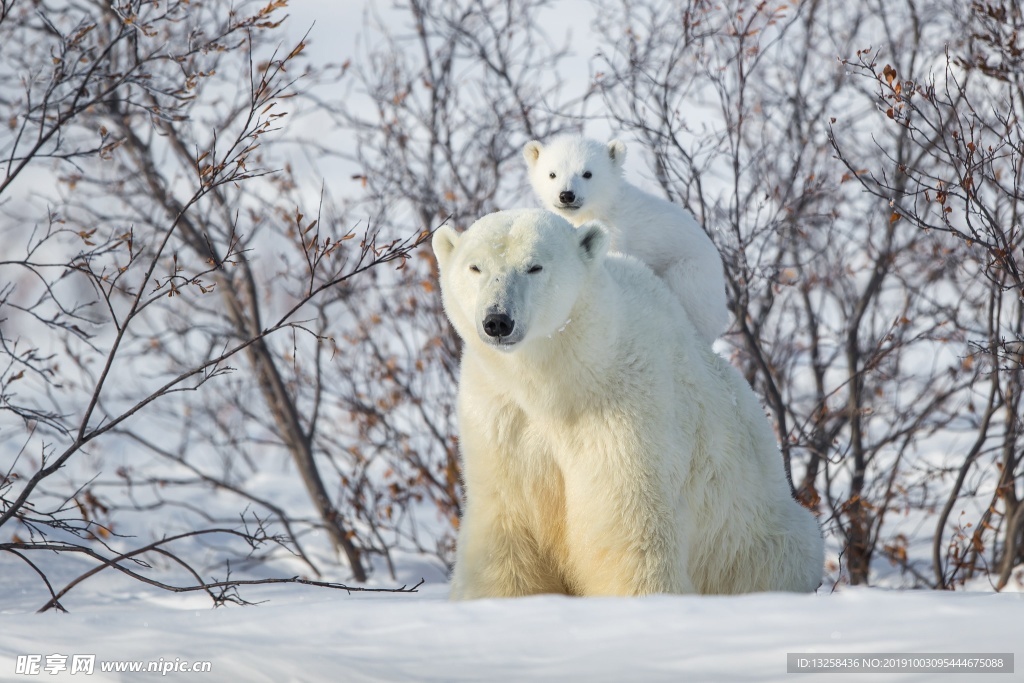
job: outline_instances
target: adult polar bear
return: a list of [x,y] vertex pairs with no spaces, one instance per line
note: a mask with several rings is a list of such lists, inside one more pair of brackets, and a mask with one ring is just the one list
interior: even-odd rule
[[811,591],[819,585],[823,559],[822,539],[814,517],[791,498],[774,438],[756,397],[737,371],[697,339],[695,329],[664,283],[631,257],[606,255],[609,237],[598,223],[575,228],[557,215],[539,210],[516,210],[486,215],[461,235],[446,225],[433,235],[445,310],[464,343],[458,404],[466,504],[459,531],[452,592],[454,598],[513,596],[551,592],[581,595],[634,595],[663,592],[731,593],[768,590]]
[[652,268],[678,297],[702,339],[709,344],[724,332],[729,323],[723,265],[717,248],[690,213],[676,204],[644,192],[626,181],[622,176],[626,145],[616,139],[605,145],[575,134],[553,137],[546,146],[534,139],[523,147],[531,184],[543,207],[561,215],[576,226],[595,219],[603,222],[611,233],[611,249],[636,257]]

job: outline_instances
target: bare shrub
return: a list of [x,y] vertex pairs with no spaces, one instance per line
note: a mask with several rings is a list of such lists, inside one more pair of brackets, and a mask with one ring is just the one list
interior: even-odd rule
[[[186,482],[231,491],[261,509],[245,515],[255,531],[224,531],[254,550],[269,541],[288,545],[318,572],[299,544],[292,512],[247,492],[233,471],[216,471],[212,455],[222,443],[195,439],[217,431],[234,405],[249,417],[244,443],[266,438],[291,457],[319,517],[315,522],[346,555],[356,580],[367,577],[360,550],[322,475],[313,446],[316,425],[289,381],[286,333],[322,342],[328,335],[305,316],[357,275],[385,263],[402,263],[428,234],[415,229],[385,242],[374,229],[358,230],[301,216],[299,191],[287,192],[288,174],[279,174],[273,195],[265,143],[282,125],[305,43],[280,51],[268,45],[280,23],[282,1],[231,8],[139,0],[123,4],[5,3],[0,20],[0,110],[7,132],[0,140],[4,166],[0,197],[4,202],[4,286],[0,294],[0,403],[8,436],[0,495],[0,523],[11,535],[0,548],[21,558],[46,580],[47,571],[28,557],[52,551],[83,554],[124,572],[140,560],[116,531],[102,479],[60,476],[71,460],[82,461],[128,436],[196,474]],[[149,477],[130,465],[118,468],[118,488],[175,484],[165,473]],[[197,416],[201,396],[220,383],[246,392]],[[167,537],[142,548],[171,558],[208,589],[190,563],[166,549]],[[289,282],[278,288],[265,257],[288,259]],[[181,438],[154,422],[164,416],[184,421]],[[264,529],[264,515],[274,515],[284,533]],[[176,504],[158,495],[138,509]],[[250,429],[255,418],[265,427],[262,436]],[[247,362],[241,377],[229,362]],[[174,535],[195,539],[209,530]]]

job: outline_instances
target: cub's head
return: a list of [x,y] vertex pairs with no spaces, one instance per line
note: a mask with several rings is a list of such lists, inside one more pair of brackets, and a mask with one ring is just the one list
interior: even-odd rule
[[433,236],[432,245],[439,267],[444,308],[456,331],[468,345],[482,344],[505,351],[515,351],[531,341],[548,338],[565,326],[580,295],[596,268],[600,267],[608,246],[608,235],[600,224],[592,223],[576,228],[555,214],[540,210],[528,209],[498,212],[482,217],[461,235],[449,226],[440,227]]
[[583,220],[605,215],[611,204],[616,201],[626,152],[625,144],[617,140],[604,144],[576,135],[554,137],[546,146],[535,140],[526,143],[522,151],[529,170],[530,182],[543,207],[556,212],[577,224]]

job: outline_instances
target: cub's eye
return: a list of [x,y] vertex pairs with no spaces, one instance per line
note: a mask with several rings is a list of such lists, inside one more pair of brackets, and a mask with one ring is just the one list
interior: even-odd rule
[[552,172],[550,173],[549,174],[549,178],[554,179],[556,178],[556,173]]
[[585,179],[589,179],[592,177],[592,173],[589,171],[585,171],[581,176]]
[[480,268],[476,265],[470,265],[469,268],[470,271],[476,273],[480,273]]
[[531,267],[530,267],[527,272],[532,274],[535,273],[541,272],[543,268],[542,267],[541,265],[535,265]]

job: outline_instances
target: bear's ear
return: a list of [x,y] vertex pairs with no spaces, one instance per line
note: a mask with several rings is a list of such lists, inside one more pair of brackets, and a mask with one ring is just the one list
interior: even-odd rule
[[440,269],[444,270],[459,238],[459,234],[450,225],[446,224],[441,226],[434,232],[431,245]]
[[607,146],[610,159],[611,159],[614,165],[621,167],[624,163],[626,155],[626,145],[621,141],[616,139],[609,142]]
[[609,244],[609,234],[604,225],[598,221],[590,221],[581,225],[577,229],[581,257],[584,263],[593,263],[599,261],[606,254]]
[[535,140],[531,140],[524,145],[523,150],[523,155],[529,167],[532,168],[536,163],[539,158],[540,153],[543,147],[539,141]]

